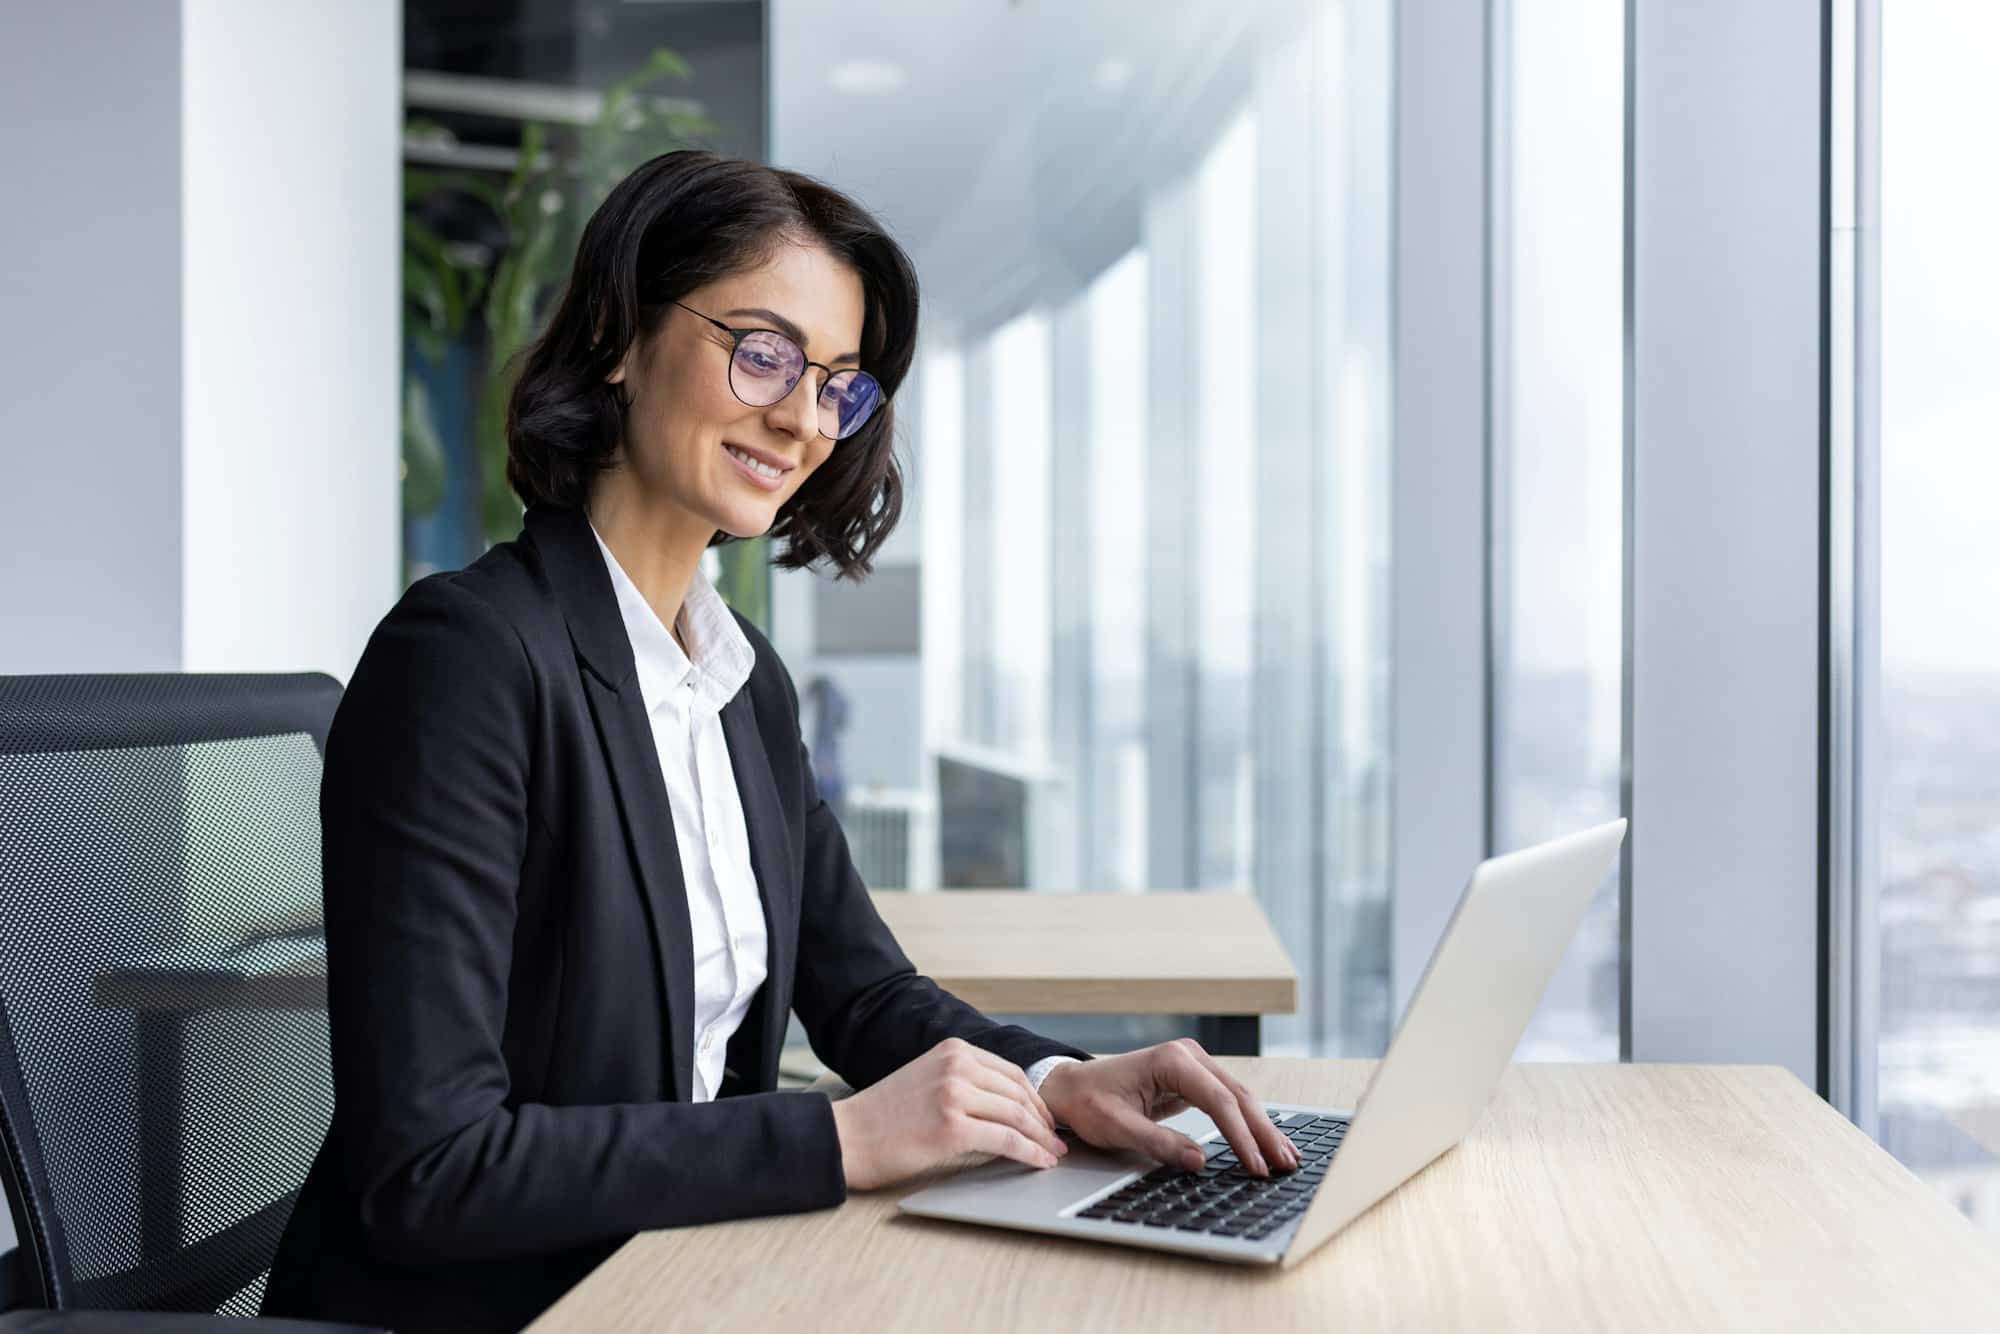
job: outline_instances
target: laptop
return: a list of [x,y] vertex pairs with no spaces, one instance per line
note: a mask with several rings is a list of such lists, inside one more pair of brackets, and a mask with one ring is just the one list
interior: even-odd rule
[[1616,858],[1628,824],[1623,819],[1484,862],[1472,874],[1374,1074],[1353,1110],[1267,1102],[1264,1111],[1300,1152],[1299,1171],[1250,1177],[1206,1114],[1191,1108],[1163,1121],[1203,1145],[1208,1161],[1200,1172],[1163,1165],[1136,1151],[1105,1151],[1062,1131],[1071,1152],[1047,1170],[997,1158],[901,1199],[899,1208],[909,1214],[1179,1252],[1211,1260],[1291,1267],[1462,1140],[1484,1111],[1592,896]]

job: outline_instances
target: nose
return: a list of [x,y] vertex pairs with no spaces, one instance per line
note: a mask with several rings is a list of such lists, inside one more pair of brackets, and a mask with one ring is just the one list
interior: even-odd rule
[[810,446],[819,433],[818,401],[821,383],[815,376],[813,367],[807,366],[788,395],[766,410],[767,423],[776,429],[790,435],[804,445]]

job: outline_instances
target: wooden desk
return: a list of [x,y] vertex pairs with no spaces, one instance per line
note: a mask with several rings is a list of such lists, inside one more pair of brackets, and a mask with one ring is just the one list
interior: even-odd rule
[[[639,1235],[530,1326],[538,1334],[628,1329],[1196,1330],[1907,1330],[2000,1330],[2000,1247],[1781,1068],[1758,1066],[1529,1065],[1510,1068],[1492,1107],[1466,1140],[1290,1272],[1229,1267],[1172,1255],[901,1216],[894,1202],[932,1177],[852,1197],[838,1209]],[[1350,1107],[1363,1089],[1372,1062],[1232,1059],[1227,1063],[1261,1095],[1275,1100]]]
[[1238,1055],[1256,1055],[1262,1014],[1293,1012],[1298,1001],[1295,969],[1257,902],[1246,894],[1170,892],[1137,894],[951,890],[931,893],[871,891],[874,904],[918,970],[982,1011],[1024,1013],[1194,1014],[1201,1017],[1200,1039],[1210,1051]]

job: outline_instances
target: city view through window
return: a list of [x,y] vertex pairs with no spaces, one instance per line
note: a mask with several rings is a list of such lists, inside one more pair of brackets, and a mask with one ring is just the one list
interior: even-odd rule
[[1992,371],[2000,352],[2000,251],[1992,242],[1992,220],[2000,211],[2000,178],[1986,133],[2000,113],[1990,54],[2000,39],[2000,11],[1950,0],[1912,0],[1885,8],[1882,48],[1881,737],[1873,759],[1880,801],[1879,1134],[1886,1147],[1982,1228],[2000,1234],[2000,610],[2000,530],[1992,517],[2000,483],[2000,385]]

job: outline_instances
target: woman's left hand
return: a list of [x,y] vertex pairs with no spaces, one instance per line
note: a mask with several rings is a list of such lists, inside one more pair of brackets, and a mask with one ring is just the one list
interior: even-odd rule
[[1104,1148],[1139,1150],[1163,1162],[1197,1172],[1206,1160],[1204,1150],[1190,1138],[1155,1122],[1193,1105],[1208,1115],[1251,1173],[1265,1176],[1272,1167],[1293,1171],[1300,1165],[1295,1150],[1266,1114],[1260,1101],[1192,1039],[1182,1038],[1121,1055],[1059,1064],[1049,1071],[1038,1090],[1053,1115],[1089,1143]]

